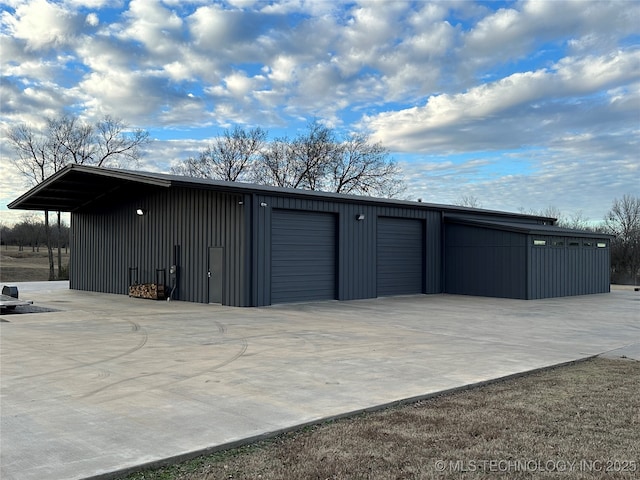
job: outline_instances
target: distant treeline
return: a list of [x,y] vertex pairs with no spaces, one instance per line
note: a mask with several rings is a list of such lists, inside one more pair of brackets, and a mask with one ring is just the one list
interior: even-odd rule
[[[13,226],[0,225],[0,244],[18,246],[20,251],[28,248],[37,251],[41,247],[46,247],[46,234],[44,221],[35,215],[31,215],[23,218],[23,220]],[[69,226],[63,221],[61,221],[59,230],[57,224],[51,225],[51,248],[59,247],[63,249],[68,249],[69,241]]]

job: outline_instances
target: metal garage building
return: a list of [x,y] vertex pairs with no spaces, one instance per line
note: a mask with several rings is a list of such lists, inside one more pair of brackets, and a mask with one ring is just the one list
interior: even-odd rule
[[609,292],[609,236],[554,227],[552,218],[441,205],[335,194],[76,165],[69,165],[10,204],[9,208],[71,212],[70,286],[74,289],[127,294],[131,283],[144,282],[166,283],[171,289],[173,299],[238,306],[258,306],[287,302],[336,299],[345,300],[391,295],[449,293],[528,299]]

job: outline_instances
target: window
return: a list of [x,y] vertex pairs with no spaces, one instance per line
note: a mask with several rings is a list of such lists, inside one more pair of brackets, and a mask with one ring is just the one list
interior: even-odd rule
[[588,247],[589,248],[594,246],[593,242],[589,241],[584,241],[583,244],[584,247]]
[[569,247],[571,247],[575,248],[580,246],[580,242],[576,241],[570,241],[569,243]]
[[562,240],[555,240],[552,242],[552,246],[555,247],[564,247],[564,241]]
[[542,239],[534,239],[533,241],[533,245],[536,246],[545,246],[546,244],[546,240]]
[[596,246],[598,247],[596,248],[605,248],[607,247],[607,243],[605,242],[598,242]]

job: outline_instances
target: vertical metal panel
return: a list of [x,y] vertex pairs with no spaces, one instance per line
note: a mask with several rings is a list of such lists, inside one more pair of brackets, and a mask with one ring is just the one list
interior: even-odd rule
[[[244,284],[244,226],[242,197],[205,190],[185,189],[172,189],[152,192],[137,199],[118,204],[108,211],[72,214],[72,235],[71,288],[122,294],[128,293],[128,267],[137,267],[139,282],[156,282],[155,269],[165,269],[167,282],[169,282],[169,268],[173,260],[173,246],[178,245],[181,251],[180,282],[175,298],[188,301],[207,302],[207,265],[208,246],[225,246],[225,279],[223,303],[227,305],[243,305],[242,289],[236,286]],[[135,215],[135,209],[140,207],[148,212],[143,216]]]
[[[373,206],[353,204],[344,204],[339,206],[338,249],[338,298],[342,300],[368,298],[375,297],[375,277],[376,273],[375,256],[375,246],[376,210]],[[364,218],[358,220],[359,215]]]
[[443,241],[443,225],[440,212],[428,211],[426,218],[425,247],[425,293],[429,294],[442,293],[444,289],[442,278],[444,248]]
[[517,233],[463,225],[446,224],[445,267],[445,289],[446,293],[526,299],[526,235]]
[[[609,275],[610,253],[608,243],[606,248],[597,248],[598,239],[552,236],[538,236],[529,236],[528,247],[530,249],[529,286],[528,298],[533,299],[603,293],[610,292]],[[546,244],[542,246],[534,246],[534,239],[545,240]]]

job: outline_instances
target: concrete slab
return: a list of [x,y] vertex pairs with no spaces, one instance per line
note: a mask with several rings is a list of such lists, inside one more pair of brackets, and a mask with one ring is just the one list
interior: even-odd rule
[[146,463],[191,454],[330,417],[609,352],[622,352],[640,360],[640,295],[630,290],[616,290],[609,294],[532,301],[441,295],[399,297],[347,302],[326,302],[246,309],[186,303],[134,299],[122,296],[18,285],[38,305],[60,311],[9,316],[0,324],[1,420],[1,479],[76,479],[107,475]]

